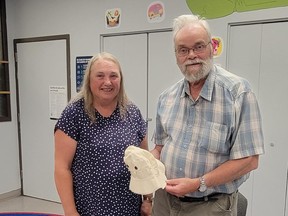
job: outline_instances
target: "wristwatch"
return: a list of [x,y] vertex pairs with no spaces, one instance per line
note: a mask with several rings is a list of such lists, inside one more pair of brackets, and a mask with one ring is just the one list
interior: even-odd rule
[[207,190],[207,186],[206,186],[204,177],[203,176],[199,178],[200,182],[200,186],[198,190],[201,192],[205,192]]

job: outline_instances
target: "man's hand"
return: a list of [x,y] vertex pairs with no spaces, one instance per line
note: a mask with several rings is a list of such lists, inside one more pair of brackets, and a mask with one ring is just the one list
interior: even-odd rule
[[200,186],[200,182],[198,178],[194,179],[188,178],[178,178],[176,179],[171,179],[166,181],[167,184],[165,188],[167,192],[178,197],[186,196],[184,195],[195,191],[198,190],[199,186]]

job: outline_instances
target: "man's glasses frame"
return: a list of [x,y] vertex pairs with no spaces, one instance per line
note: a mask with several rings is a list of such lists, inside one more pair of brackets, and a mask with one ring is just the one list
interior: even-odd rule
[[180,47],[175,50],[176,54],[181,57],[184,57],[190,54],[191,49],[195,55],[203,53],[206,50],[207,46],[212,42],[209,42],[206,44],[203,43],[197,44],[191,48],[184,47]]

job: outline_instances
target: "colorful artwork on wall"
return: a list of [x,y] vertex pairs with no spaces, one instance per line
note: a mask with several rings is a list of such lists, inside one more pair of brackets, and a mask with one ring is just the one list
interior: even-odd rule
[[226,16],[231,14],[235,12],[242,12],[256,10],[272,8],[277,7],[288,6],[288,1],[286,0],[272,0],[274,1],[268,0],[186,0],[186,2],[189,8],[193,14],[198,15],[199,15],[208,19],[218,18]]
[[113,8],[115,9],[110,9],[106,11],[105,15],[106,23],[106,27],[108,28],[112,28],[119,27],[120,25],[121,13],[121,9],[117,8]]
[[159,22],[163,21],[165,17],[164,3],[158,1],[150,4],[147,9],[147,16],[148,22],[152,23]]
[[213,54],[214,57],[217,57],[221,55],[223,50],[223,40],[219,37],[212,37]]

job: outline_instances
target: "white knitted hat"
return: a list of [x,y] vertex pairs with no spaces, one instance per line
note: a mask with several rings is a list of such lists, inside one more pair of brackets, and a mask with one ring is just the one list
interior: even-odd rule
[[158,160],[148,151],[135,146],[130,146],[125,150],[124,161],[128,168],[131,174],[129,189],[134,193],[143,195],[152,193],[156,191],[157,189],[162,188],[164,189],[166,185],[165,167],[162,162]]

